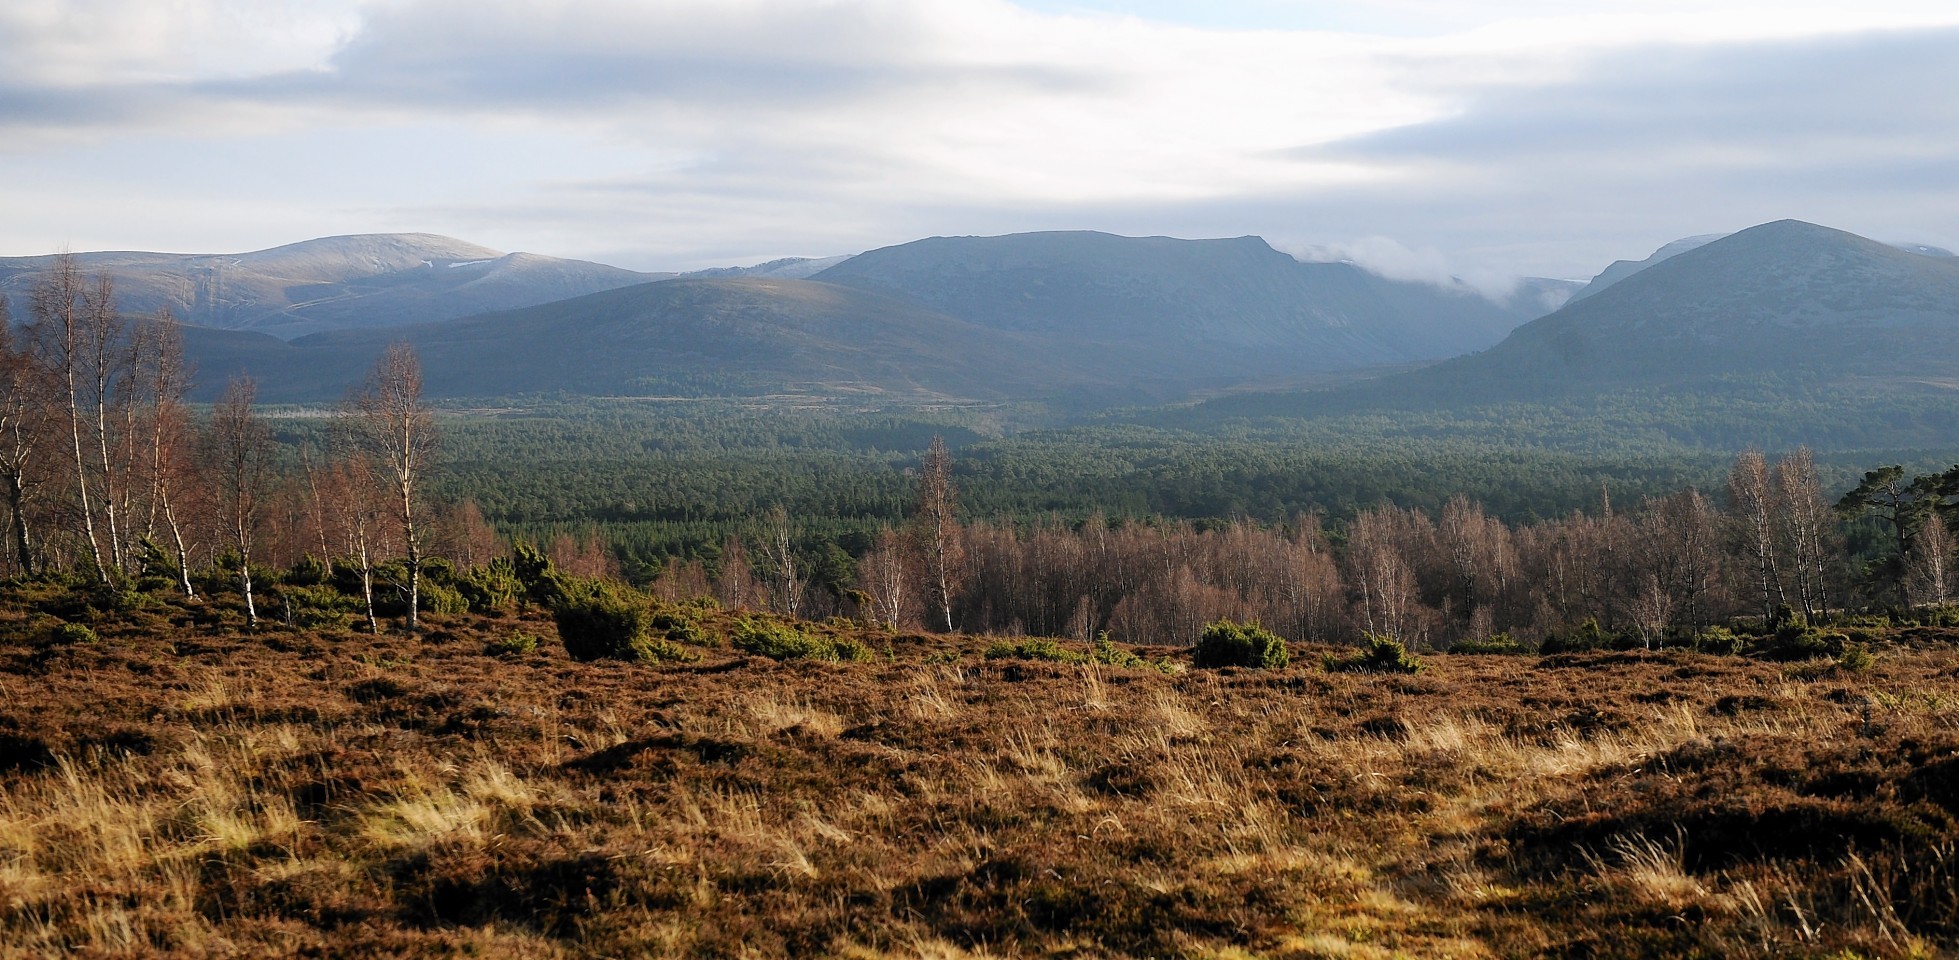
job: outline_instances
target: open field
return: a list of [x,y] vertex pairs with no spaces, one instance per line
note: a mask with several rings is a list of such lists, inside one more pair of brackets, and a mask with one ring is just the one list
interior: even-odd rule
[[[1676,651],[1534,656],[1433,656],[1417,676],[1327,673],[1309,648],[1282,670],[1189,669],[1187,651],[1141,650],[1176,662],[1172,671],[981,656],[987,639],[885,634],[832,624],[876,652],[872,662],[779,662],[715,645],[690,662],[578,663],[567,659],[546,613],[435,617],[423,638],[275,627],[247,635],[223,606],[149,604],[119,613],[68,612],[100,637],[58,636],[48,597],[0,597],[0,957],[95,955],[910,957],[1909,957],[1959,950],[1959,665],[1946,634],[1923,630],[1880,638],[1872,665],[1778,664]],[[535,651],[488,649],[520,632],[542,638]],[[712,612],[701,619],[711,637],[732,619]]]

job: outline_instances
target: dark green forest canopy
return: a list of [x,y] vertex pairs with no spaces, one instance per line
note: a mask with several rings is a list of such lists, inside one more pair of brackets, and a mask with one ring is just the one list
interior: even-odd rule
[[[969,519],[1016,521],[1151,518],[1281,523],[1301,512],[1322,512],[1335,528],[1355,511],[1383,503],[1434,510],[1460,492],[1511,523],[1597,510],[1604,495],[1621,506],[1690,486],[1716,492],[1736,451],[1753,446],[1773,454],[1806,443],[1816,448],[1825,487],[1839,494],[1874,464],[1900,463],[1916,473],[1944,469],[1959,457],[1959,403],[1941,396],[1864,395],[1824,390],[1779,403],[1776,390],[1742,381],[1700,396],[1632,391],[1563,402],[1508,402],[1451,410],[1438,403],[1407,403],[1400,409],[1345,410],[1341,394],[1243,396],[1192,406],[1123,412],[1068,426],[1040,408],[960,405],[879,408],[776,402],[568,401],[445,411],[440,496],[474,499],[494,524],[527,539],[598,533],[641,571],[669,557],[712,557],[729,534],[749,534],[770,505],[784,504],[812,550],[828,542],[857,554],[877,528],[903,520],[913,495],[912,470],[933,434],[944,435],[953,452],[963,511]],[[322,421],[292,416],[279,420],[288,441],[326,442]]]

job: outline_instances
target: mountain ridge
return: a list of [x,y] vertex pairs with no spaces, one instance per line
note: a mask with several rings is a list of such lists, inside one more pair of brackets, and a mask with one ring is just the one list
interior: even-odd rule
[[[223,329],[254,330],[289,339],[324,330],[369,326],[382,327],[461,317],[491,310],[533,305],[672,276],[636,272],[601,264],[522,253],[508,253],[436,234],[402,233],[326,237],[236,254],[178,254],[131,251],[73,253],[77,266],[86,273],[107,273],[115,277],[119,301],[128,314],[151,314],[167,308],[187,323]],[[35,278],[53,264],[57,255],[0,259],[0,293],[13,301],[15,316],[26,317],[27,294]]]

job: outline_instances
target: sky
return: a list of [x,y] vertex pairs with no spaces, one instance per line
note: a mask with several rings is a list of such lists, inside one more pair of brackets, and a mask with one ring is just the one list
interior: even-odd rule
[[1959,247],[1959,4],[1907,0],[1728,2],[1701,0],[1209,0],[9,0],[0,7],[0,256],[111,249],[236,253],[325,235],[412,231],[641,269],[682,269],[851,253],[928,236],[1070,229],[1187,237],[1258,235],[1304,258],[1350,257],[1391,276],[1502,285],[1518,275],[1583,278],[1677,238],[1796,217],[1889,241]]

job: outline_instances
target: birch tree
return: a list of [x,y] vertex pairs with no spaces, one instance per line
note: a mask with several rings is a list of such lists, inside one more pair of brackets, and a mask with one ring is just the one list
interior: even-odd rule
[[1727,486],[1738,545],[1750,563],[1760,600],[1760,610],[1765,619],[1773,618],[1778,608],[1787,606],[1777,552],[1780,533],[1776,509],[1777,500],[1765,459],[1759,451],[1748,450],[1738,456],[1731,470]]
[[217,496],[231,546],[238,552],[238,576],[249,626],[256,627],[258,623],[251,572],[251,558],[269,471],[272,447],[269,431],[253,410],[256,388],[251,378],[234,378],[214,409],[207,435],[207,453],[217,488]]
[[36,571],[35,534],[31,525],[29,509],[41,483],[42,457],[51,423],[48,414],[54,391],[49,371],[31,351],[16,344],[5,297],[0,295],[0,478],[4,479],[6,500],[10,515],[9,538],[21,574],[30,576]]
[[942,436],[934,435],[922,462],[914,519],[924,573],[923,581],[934,618],[949,633],[954,631],[952,607],[958,583],[961,560],[961,531],[957,518],[957,489],[952,477],[950,456]]
[[36,350],[53,371],[66,416],[64,425],[74,471],[77,519],[98,581],[107,584],[111,579],[111,567],[104,556],[96,525],[98,483],[91,489],[91,470],[83,443],[84,423],[83,400],[91,322],[104,289],[99,285],[92,293],[72,255],[62,254],[35,284],[32,291],[32,334]]
[[437,436],[433,416],[422,401],[423,380],[417,356],[407,343],[392,344],[345,406],[345,415],[357,448],[371,457],[389,486],[393,501],[394,519],[401,535],[407,575],[407,625],[410,631],[419,630],[419,602],[423,544],[421,486],[436,450]]

